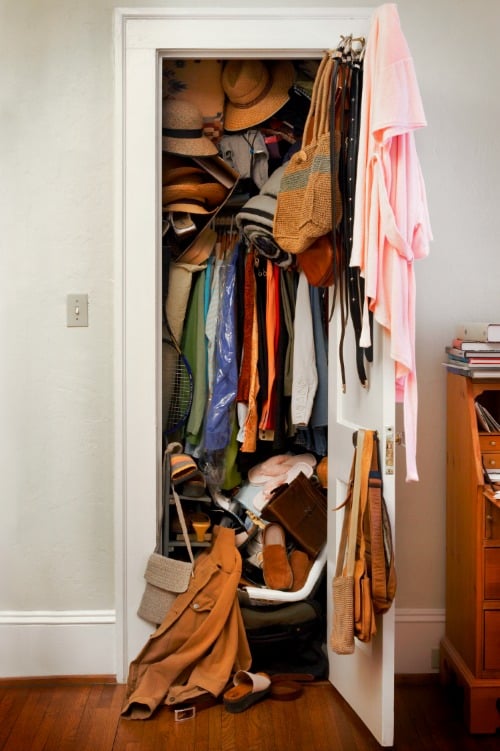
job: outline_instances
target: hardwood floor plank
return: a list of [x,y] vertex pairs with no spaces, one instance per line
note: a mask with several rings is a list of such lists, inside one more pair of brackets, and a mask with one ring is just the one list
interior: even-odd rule
[[36,740],[39,730],[41,724],[47,711],[49,701],[49,697],[34,689],[27,691],[25,700],[8,737],[3,747],[2,751],[19,751],[22,749],[31,749],[35,748]]
[[[240,714],[229,714],[221,704],[198,710],[193,720],[175,722],[174,711],[161,707],[149,721],[133,721],[120,719],[120,712],[125,693],[124,685],[36,685],[0,686],[0,751],[291,751],[380,751],[380,746],[353,711],[329,683],[315,683],[304,687],[303,695],[291,702],[281,702],[267,698]],[[395,687],[395,750],[405,751],[500,751],[500,735],[469,735],[465,726],[459,693],[437,684],[422,685],[407,683]]]
[[22,709],[26,700],[28,692],[26,688],[14,689],[16,690],[2,689],[0,693],[0,749],[3,749]]
[[59,706],[60,717],[58,722],[53,731],[53,737],[50,738],[50,751],[70,751],[77,748],[80,724],[83,715],[92,690],[90,686],[71,687],[63,687],[64,699]]
[[112,751],[114,743],[125,689],[125,686],[114,686],[107,685],[90,687],[90,694],[83,711],[81,721],[75,734],[74,749],[81,751]]

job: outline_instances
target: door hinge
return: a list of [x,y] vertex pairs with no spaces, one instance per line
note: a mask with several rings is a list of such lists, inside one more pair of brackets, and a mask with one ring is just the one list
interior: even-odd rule
[[385,474],[394,474],[395,470],[395,450],[394,452],[395,445],[405,446],[404,436],[404,432],[395,432],[393,427],[391,426],[385,428]]
[[394,474],[395,468],[394,443],[395,443],[394,431],[393,427],[390,426],[385,429],[385,474],[391,475]]

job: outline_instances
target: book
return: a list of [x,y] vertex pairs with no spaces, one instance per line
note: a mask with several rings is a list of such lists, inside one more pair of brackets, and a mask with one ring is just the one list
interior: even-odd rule
[[482,361],[475,362],[473,357],[472,359],[467,358],[462,358],[448,354],[448,362],[453,365],[471,367],[482,370],[500,370],[500,360],[498,361],[494,359],[486,359],[486,358]]
[[474,322],[465,322],[467,323],[460,324],[457,329],[457,337],[466,340],[489,342],[496,342],[500,343],[500,323]]
[[488,342],[473,340],[468,340],[458,337],[457,337],[452,340],[452,346],[458,350],[469,352],[492,352],[500,354],[500,343],[494,342]]
[[450,360],[451,360],[473,364],[496,365],[500,365],[500,352],[480,353],[471,353],[467,351],[459,350],[453,347],[446,347],[445,350],[447,353]]
[[491,379],[496,379],[500,378],[500,366],[490,367],[471,365],[467,363],[453,362],[450,361],[442,363],[450,373],[452,373],[475,379],[480,379],[484,380]]
[[475,401],[475,409],[479,424],[485,432],[500,432],[500,424],[493,416],[490,411],[479,402]]

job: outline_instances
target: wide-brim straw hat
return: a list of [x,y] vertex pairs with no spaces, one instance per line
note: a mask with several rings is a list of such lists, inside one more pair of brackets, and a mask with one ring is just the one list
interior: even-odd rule
[[163,101],[162,146],[164,151],[185,156],[213,156],[218,154],[218,150],[215,144],[203,134],[203,118],[197,106],[190,102],[170,98]]
[[224,126],[226,131],[236,131],[245,130],[261,123],[276,113],[289,99],[289,91],[295,80],[295,69],[292,61],[281,61],[264,63],[260,60],[229,60],[223,69],[222,82],[227,99],[224,114]]
[[187,177],[181,182],[164,185],[162,189],[162,202],[164,207],[168,207],[180,201],[190,200],[191,201],[199,201],[209,211],[215,209],[223,203],[227,195],[227,191],[220,183],[204,181],[203,178],[199,179],[195,174]]

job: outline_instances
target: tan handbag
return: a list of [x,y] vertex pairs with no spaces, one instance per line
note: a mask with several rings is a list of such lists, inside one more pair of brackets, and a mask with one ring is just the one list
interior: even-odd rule
[[[333,220],[337,224],[340,219],[342,203],[338,184],[337,169],[332,170],[331,157],[331,141],[334,140],[334,159],[338,157],[340,149],[340,135],[335,132],[332,140],[330,129],[335,124],[330,122],[330,108],[334,67],[339,64],[333,60],[331,52],[327,52],[322,59],[314,82],[310,107],[303,134],[302,148],[291,157],[284,170],[277,198],[273,229],[273,236],[280,247],[285,251],[296,254],[304,252],[318,238],[331,231]],[[332,171],[335,175],[334,184],[336,216],[332,220]]]
[[[164,453],[163,468],[163,489],[161,506],[157,509],[157,522],[156,545],[154,552],[149,556],[144,575],[146,584],[137,613],[143,619],[156,626],[161,624],[178,595],[186,591],[193,575],[194,559],[182,506],[178,495],[174,487],[170,487],[170,477],[169,446]],[[179,560],[162,555],[162,533],[165,504],[169,502],[168,495],[171,490],[173,496],[190,560],[189,562]]]

